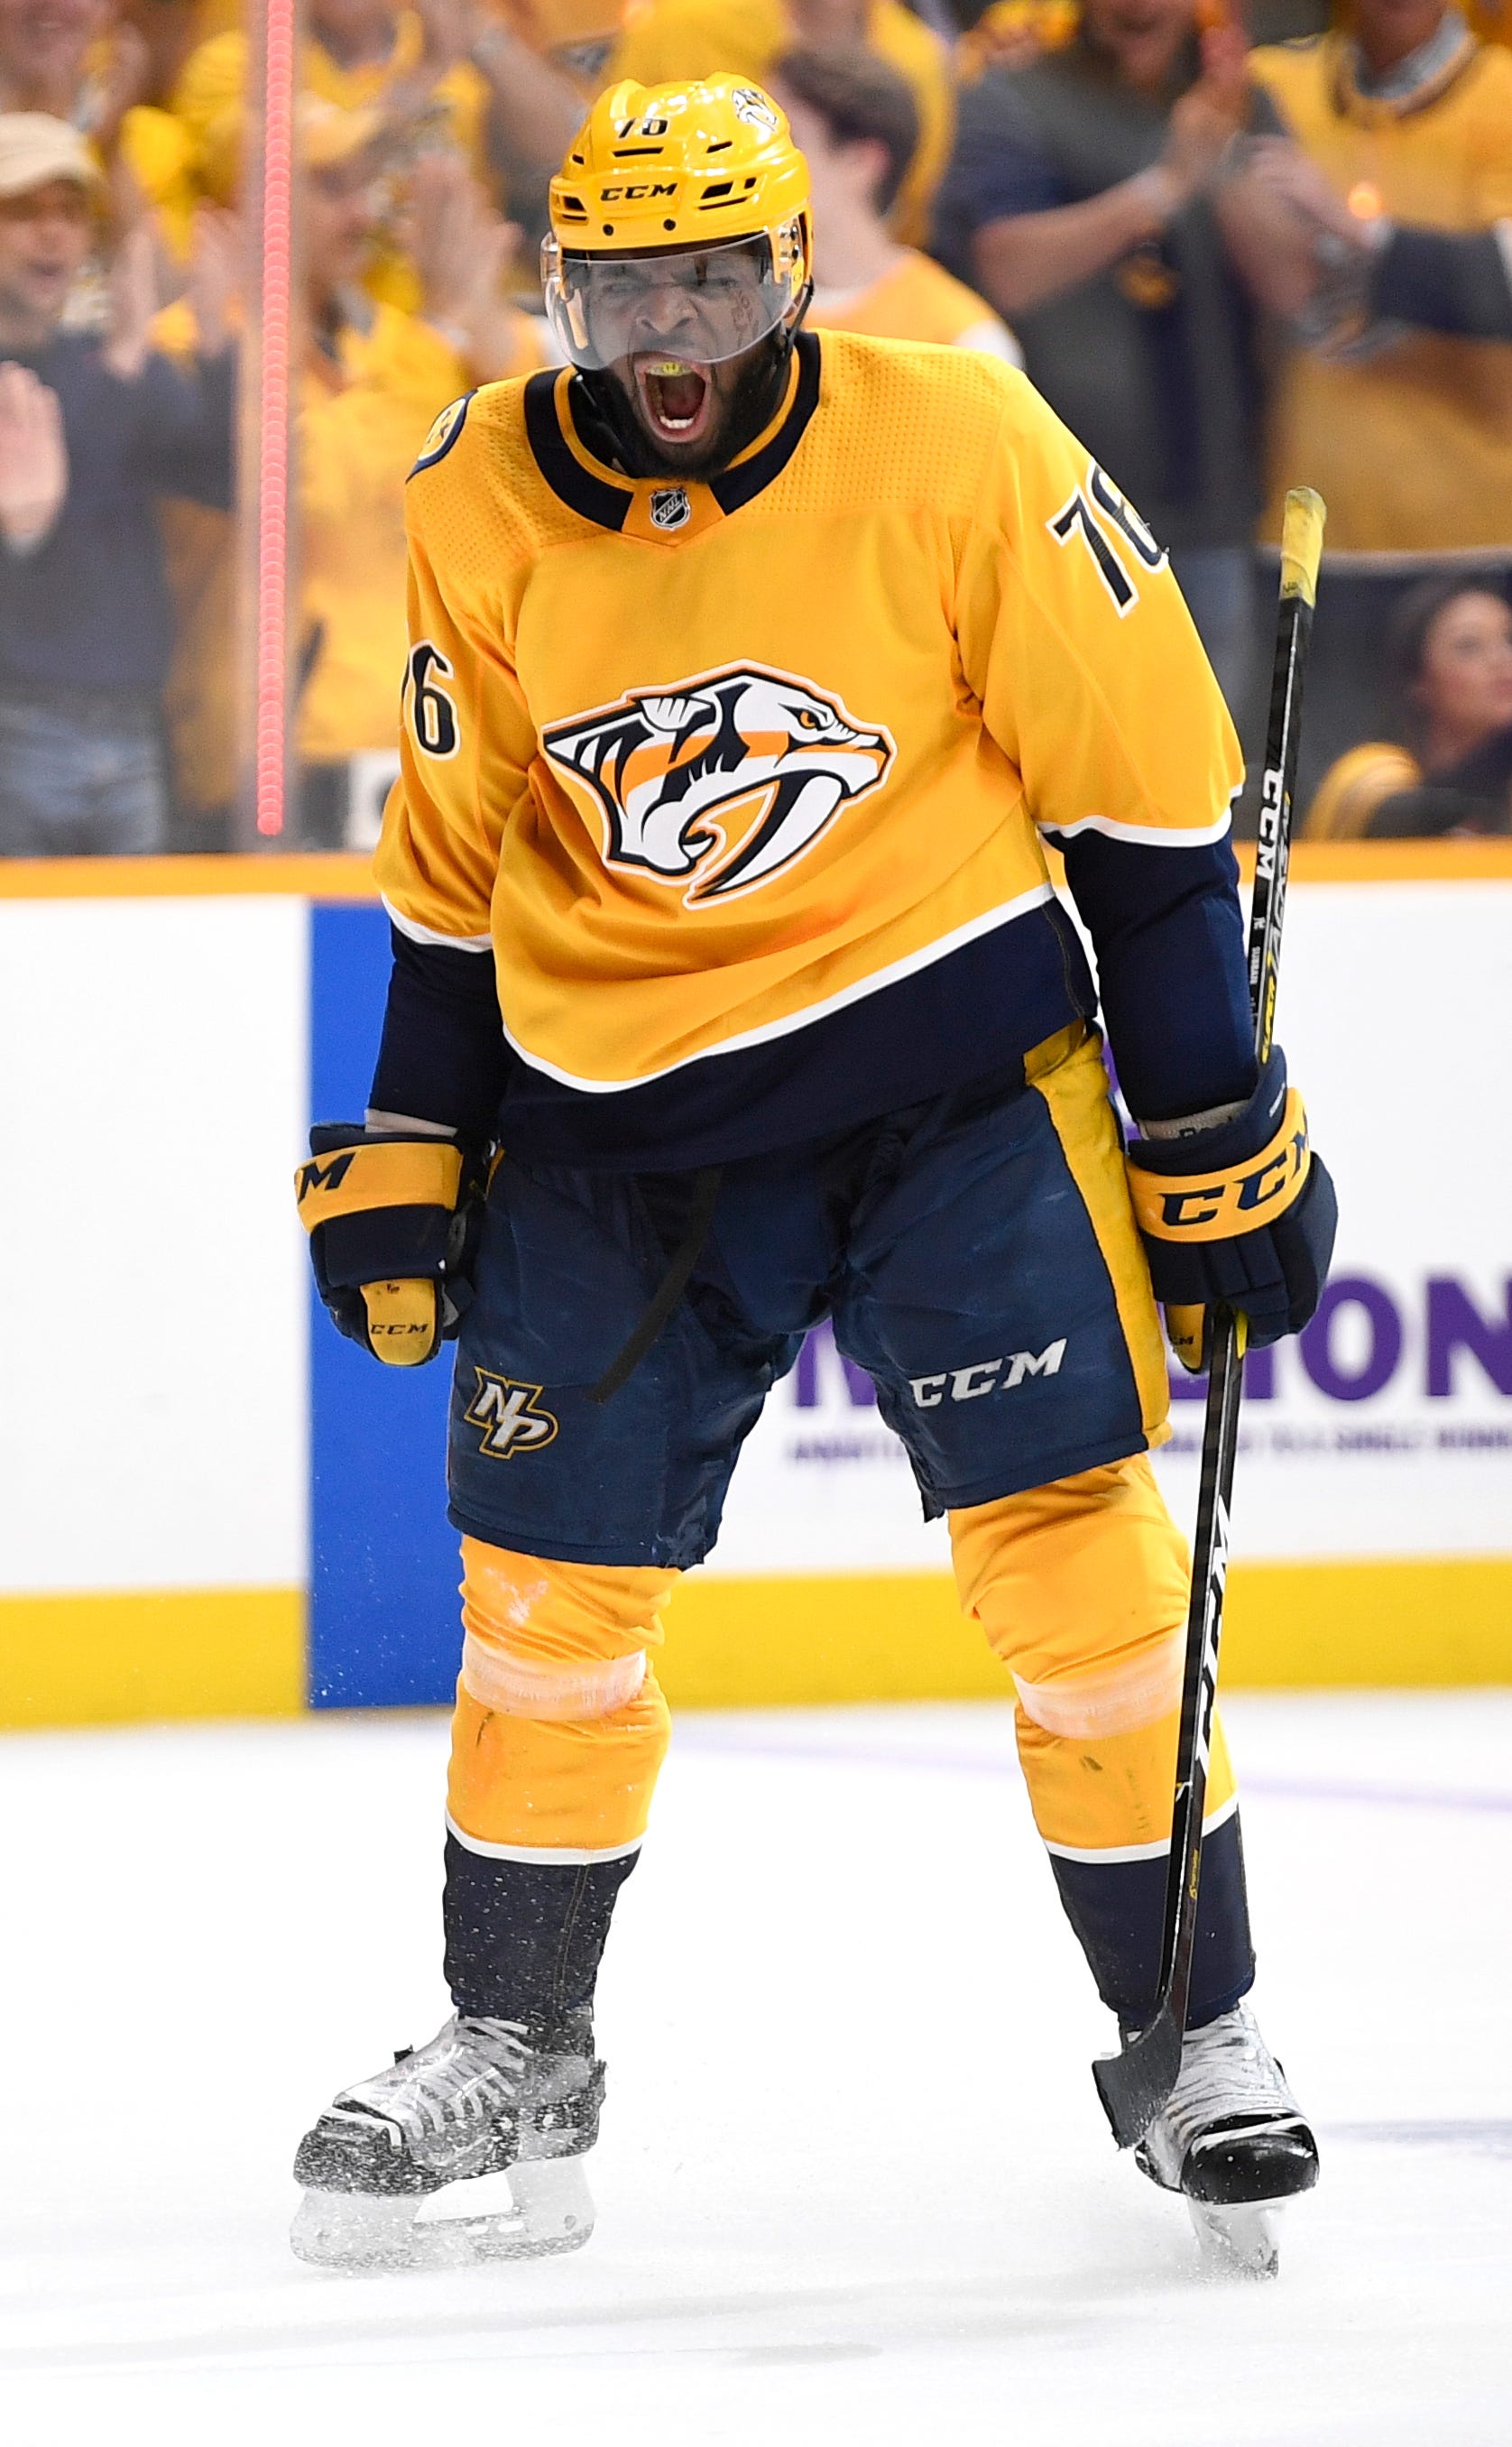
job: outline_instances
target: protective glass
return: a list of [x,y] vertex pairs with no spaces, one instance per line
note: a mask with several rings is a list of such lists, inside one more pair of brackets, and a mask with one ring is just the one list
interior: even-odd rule
[[708,247],[667,249],[645,255],[582,256],[563,253],[554,236],[542,243],[542,278],[546,311],[563,352],[576,365],[587,370],[604,370],[629,355],[652,350],[695,363],[715,364],[751,349],[788,316],[798,303],[803,284],[802,231],[796,220],[777,230]]

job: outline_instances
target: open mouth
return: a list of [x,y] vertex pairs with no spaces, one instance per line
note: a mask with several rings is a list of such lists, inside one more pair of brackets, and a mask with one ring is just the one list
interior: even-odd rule
[[707,370],[677,358],[642,355],[634,360],[634,375],[641,405],[649,427],[659,439],[673,445],[690,445],[701,439],[710,419],[714,393]]

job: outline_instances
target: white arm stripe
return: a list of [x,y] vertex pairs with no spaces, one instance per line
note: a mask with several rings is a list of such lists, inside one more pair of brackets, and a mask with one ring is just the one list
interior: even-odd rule
[[395,928],[407,939],[422,945],[482,953],[493,951],[493,941],[490,934],[461,936],[445,934],[427,927],[398,910],[387,896],[381,896],[384,908]]
[[1094,814],[1068,825],[1039,826],[1046,837],[1053,842],[1068,841],[1089,831],[1135,844],[1156,847],[1182,848],[1210,845],[1223,839],[1231,827],[1231,811],[1226,809],[1219,820],[1207,826],[1173,828],[1130,825]]

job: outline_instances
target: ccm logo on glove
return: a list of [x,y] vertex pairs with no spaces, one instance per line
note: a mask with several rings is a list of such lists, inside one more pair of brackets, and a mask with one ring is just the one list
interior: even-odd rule
[[389,1365],[425,1363],[456,1330],[473,1294],[466,1269],[480,1205],[463,1149],[453,1141],[370,1131],[362,1125],[320,1125],[311,1132],[312,1158],[294,1176],[299,1213],[311,1236],[312,1261],[320,1296],[340,1331]]
[[1305,1326],[1317,1308],[1332,1255],[1338,1213],[1332,1179],[1311,1148],[1302,1099],[1288,1087],[1284,1057],[1275,1049],[1247,1105],[1226,1122],[1183,1135],[1136,1140],[1127,1154],[1130,1193],[1157,1299],[1164,1307],[1172,1347],[1183,1366],[1194,1373],[1204,1364],[1206,1310],[1222,1303],[1245,1319],[1248,1345],[1260,1349]]
[[1172,1241],[1216,1241],[1275,1220],[1301,1195],[1312,1163],[1305,1109],[1297,1090],[1286,1090],[1282,1126],[1259,1157],[1213,1174],[1199,1185],[1172,1188],[1143,1169],[1136,1157],[1131,1157],[1129,1178],[1137,1220],[1143,1232]]

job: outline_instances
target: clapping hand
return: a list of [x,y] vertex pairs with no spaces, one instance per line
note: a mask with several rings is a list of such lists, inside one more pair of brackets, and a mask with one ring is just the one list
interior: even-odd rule
[[195,320],[198,352],[201,357],[217,356],[231,342],[231,309],[239,284],[241,232],[236,214],[202,203],[195,214],[187,294]]
[[1216,177],[1234,140],[1246,126],[1250,106],[1247,39],[1242,28],[1228,18],[1204,29],[1200,39],[1201,75],[1172,107],[1162,162],[1186,200],[1203,191]]
[[154,236],[149,222],[141,219],[122,236],[110,259],[107,276],[108,311],[108,335],[104,351],[105,364],[121,380],[133,380],[141,373],[149,351],[151,328],[158,307],[157,258]]
[[46,540],[63,508],[68,487],[68,460],[58,395],[43,384],[31,370],[9,361],[0,365],[0,532],[12,551],[29,552]]
[[425,316],[457,346],[475,376],[494,380],[508,370],[514,355],[515,328],[501,283],[521,239],[519,227],[501,218],[462,162],[453,155],[435,153],[421,157],[408,179],[406,241],[423,287]]

